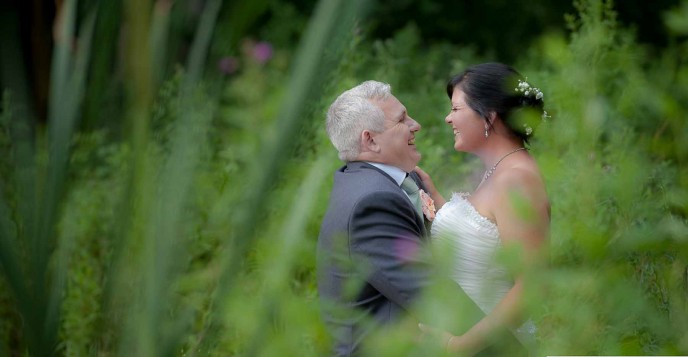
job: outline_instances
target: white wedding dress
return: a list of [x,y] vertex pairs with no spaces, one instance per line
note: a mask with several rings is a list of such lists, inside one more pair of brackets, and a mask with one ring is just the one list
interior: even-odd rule
[[[497,263],[497,255],[502,245],[496,224],[480,214],[467,199],[468,193],[454,193],[451,199],[438,210],[432,224],[431,233],[433,244],[440,244],[448,249],[451,256],[451,278],[456,281],[471,299],[487,314],[496,306],[513,286],[513,280],[509,275],[506,269]],[[517,336],[524,344],[529,345],[533,343],[536,329],[534,324],[529,320],[516,331]]]

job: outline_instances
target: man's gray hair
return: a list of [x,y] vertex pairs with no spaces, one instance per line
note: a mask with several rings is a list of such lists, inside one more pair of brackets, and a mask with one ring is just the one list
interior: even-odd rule
[[361,133],[365,130],[376,132],[384,132],[384,112],[370,101],[379,100],[383,101],[391,96],[391,86],[386,83],[370,80],[364,82],[353,88],[342,93],[333,103],[327,112],[326,129],[331,142],[339,152],[339,158],[344,161],[353,161],[357,159],[360,152]]

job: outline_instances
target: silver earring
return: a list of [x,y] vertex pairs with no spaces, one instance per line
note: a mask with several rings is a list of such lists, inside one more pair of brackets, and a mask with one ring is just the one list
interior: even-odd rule
[[485,132],[485,137],[487,140],[488,136],[488,130],[486,127]]

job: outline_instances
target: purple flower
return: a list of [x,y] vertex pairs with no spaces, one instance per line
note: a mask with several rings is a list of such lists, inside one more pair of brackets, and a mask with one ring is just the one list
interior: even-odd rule
[[238,68],[239,64],[237,59],[231,56],[227,56],[222,58],[218,61],[218,70],[222,73],[226,75],[234,73]]
[[262,41],[255,44],[252,49],[252,56],[259,64],[264,64],[272,57],[273,53],[273,49],[271,44],[267,42]]
[[397,256],[402,261],[410,262],[416,260],[419,252],[419,247],[412,239],[404,237],[399,237],[394,244],[394,249]]

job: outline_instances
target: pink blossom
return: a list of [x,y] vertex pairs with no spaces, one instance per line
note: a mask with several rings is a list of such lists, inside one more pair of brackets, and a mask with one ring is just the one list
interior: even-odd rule
[[420,192],[420,196],[422,204],[422,210],[428,221],[433,221],[435,217],[436,210],[433,199],[423,190],[421,188]]
[[233,73],[237,70],[239,65],[238,61],[235,57],[229,56],[228,56],[221,58],[218,62],[218,70],[222,73],[227,75]]
[[419,246],[412,240],[408,238],[400,237],[394,242],[394,247],[396,255],[403,261],[413,261],[416,259],[419,252]]
[[257,62],[261,64],[265,64],[273,55],[273,49],[271,44],[264,41],[262,41],[255,44],[252,49],[252,56]]

